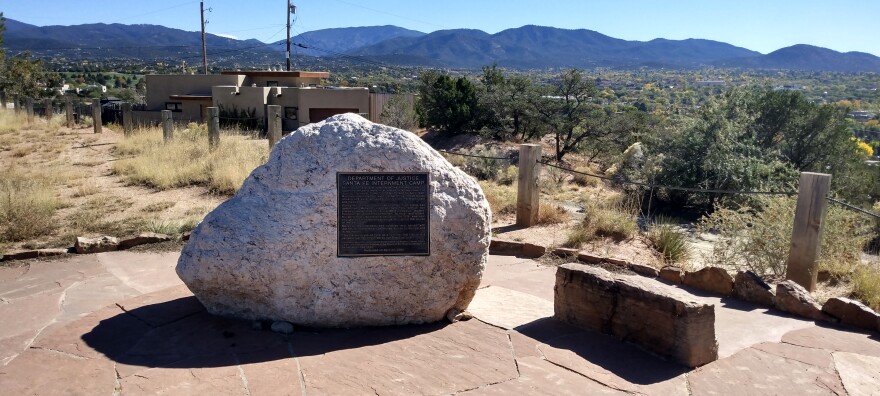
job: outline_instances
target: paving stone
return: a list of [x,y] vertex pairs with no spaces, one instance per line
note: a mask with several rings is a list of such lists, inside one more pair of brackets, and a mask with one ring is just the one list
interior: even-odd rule
[[845,352],[834,352],[833,357],[834,361],[847,394],[851,396],[872,395],[877,395],[880,391],[880,357],[866,356],[858,354]]
[[81,280],[106,272],[97,261],[93,255],[77,256],[61,261],[35,261],[29,262],[26,272],[18,277],[13,281],[0,283],[0,298],[6,301],[12,301],[18,298],[26,297],[46,292],[60,291]]
[[768,342],[755,345],[752,348],[763,352],[825,369],[833,369],[833,363],[832,352],[827,350],[805,347],[784,343],[772,343]]
[[516,358],[533,356],[534,357],[543,357],[538,348],[538,346],[556,338],[567,335],[584,333],[585,330],[569,325],[553,318],[545,318],[518,327],[514,330],[508,332],[514,351]]
[[774,306],[775,294],[771,286],[762,280],[758,275],[751,271],[739,271],[735,277],[734,284],[732,292],[732,296],[740,300],[770,307]]
[[866,332],[846,331],[840,328],[830,325],[824,325],[822,326],[815,326],[793,331],[786,334],[782,337],[782,342],[812,348],[819,348],[832,351],[850,352],[865,355],[880,357],[880,342],[877,341],[877,336]]
[[570,395],[574,396],[587,395],[628,395],[629,393],[609,388],[569,370],[555,365],[537,357],[518,358],[519,378],[495,384],[483,386],[460,394],[467,395]]
[[872,331],[880,331],[880,314],[858,301],[840,297],[834,297],[827,300],[822,307],[822,311],[827,314],[838,319],[841,323]]
[[247,388],[250,395],[276,395],[280,396],[301,395],[304,388],[296,361],[290,354],[288,358],[279,358],[275,350],[264,350],[250,353],[237,353],[236,357],[244,377],[247,381]]
[[116,379],[112,361],[101,359],[86,359],[55,351],[40,349],[29,349],[20,355],[4,367],[0,367],[0,389],[4,395],[89,395],[112,394],[115,386]]
[[688,385],[685,377],[686,367],[657,357],[632,344],[621,342],[610,336],[592,332],[585,332],[556,338],[538,346],[539,351],[548,361],[589,378],[608,387],[629,393],[657,395],[688,395]]
[[181,285],[182,282],[174,270],[180,253],[173,252],[152,254],[145,254],[128,251],[119,251],[99,254],[94,256],[106,270],[121,280],[128,286],[144,294],[159,291],[171,287]]
[[0,285],[8,284],[14,281],[18,278],[26,273],[29,269],[29,264],[25,263],[18,264],[17,266],[4,266],[0,267]]
[[127,286],[117,278],[105,272],[76,283],[65,289],[61,309],[61,313],[55,320],[55,325],[64,324],[82,317],[90,313],[123,300],[139,295],[137,291]]
[[823,368],[768,353],[752,348],[748,348],[728,358],[719,360],[699,368],[688,375],[688,381],[693,395],[805,395],[809,394],[828,395],[845,395],[842,382],[833,368]]
[[525,293],[497,286],[491,286],[478,289],[474,298],[467,309],[478,319],[490,324],[507,329],[511,329],[544,318],[553,316],[553,302]]
[[449,394],[517,378],[518,374],[509,340],[505,331],[474,320],[445,325],[441,324],[387,327],[379,329],[331,330],[316,334],[297,332],[292,337],[293,349],[299,361],[309,394],[347,395],[352,394]]
[[135,342],[122,354],[112,357],[119,362],[117,369],[122,377],[138,374],[144,370],[156,367],[169,367],[180,361],[196,356],[208,356],[227,353],[247,353],[270,349],[275,350],[277,358],[289,356],[284,339],[279,334],[252,329],[250,322],[213,316],[204,311],[148,332]]
[[0,365],[5,364],[27,348],[35,337],[37,337],[42,329],[53,321],[61,311],[59,303],[63,294],[60,290],[50,293],[44,293],[18,299],[6,304],[0,303],[0,323],[13,325],[0,325]]
[[116,361],[143,336],[149,332],[152,328],[136,318],[126,313],[114,305],[99,310],[55,330],[41,335],[39,339],[34,342],[33,347],[55,350],[72,355],[88,358],[99,358],[105,355]]
[[682,278],[682,283],[687,286],[710,292],[724,295],[728,295],[732,292],[734,284],[734,280],[726,270],[716,267],[705,267],[697,271],[691,272],[685,272]]
[[120,379],[121,395],[134,394],[155,394],[221,395],[239,396],[249,394],[242,373],[236,365],[238,361],[230,354],[219,354],[214,356],[194,358],[178,362],[178,367],[170,368],[155,368],[139,372],[136,376],[131,376]]
[[139,296],[117,303],[123,310],[154,327],[158,327],[204,311],[204,307],[183,284],[157,292]]

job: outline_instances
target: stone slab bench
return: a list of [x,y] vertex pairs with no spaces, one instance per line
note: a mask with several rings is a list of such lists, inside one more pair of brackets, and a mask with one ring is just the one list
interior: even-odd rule
[[652,280],[637,276],[614,274],[604,269],[580,264],[565,264],[557,267],[554,303],[554,317],[575,326],[612,335],[624,341],[634,343],[650,351],[667,357],[689,367],[698,367],[718,359],[718,347],[714,327],[715,317],[713,305],[698,302],[690,295],[673,287]]

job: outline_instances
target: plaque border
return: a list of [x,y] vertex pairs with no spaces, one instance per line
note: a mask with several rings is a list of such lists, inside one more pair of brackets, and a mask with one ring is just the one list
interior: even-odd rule
[[[405,256],[422,257],[431,256],[431,198],[432,194],[431,177],[430,172],[419,171],[415,172],[394,171],[384,172],[344,172],[336,171],[337,222],[336,227],[336,254],[337,258],[370,257],[379,257],[388,256],[401,257]],[[339,184],[341,175],[368,175],[370,174],[417,174],[426,176],[428,190],[427,194],[428,201],[426,207],[426,213],[428,222],[427,233],[427,252],[414,254],[410,253],[370,254],[348,254],[342,255],[340,252],[340,232],[339,232],[341,212],[339,202]]]

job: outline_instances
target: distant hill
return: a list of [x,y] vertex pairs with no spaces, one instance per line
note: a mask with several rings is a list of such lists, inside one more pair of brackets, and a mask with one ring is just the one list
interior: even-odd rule
[[[314,47],[321,50],[296,48],[296,53],[311,56],[331,56],[335,53],[343,53],[353,49],[368,46],[391,39],[400,38],[410,38],[423,36],[425,33],[389,25],[381,26],[354,27],[323,29],[304,33],[292,37],[292,42],[303,44],[309,47]],[[286,39],[276,42],[274,48],[281,51],[286,51]]]
[[849,52],[843,53],[825,48],[802,44],[783,48],[765,55],[755,57],[731,59],[716,62],[717,66],[731,67],[817,71],[860,72],[880,72],[880,57],[861,52]]
[[[849,72],[880,72],[880,58],[870,54],[857,52],[842,53],[809,45],[797,45],[781,49],[766,55],[722,42],[700,39],[672,40],[660,38],[648,41],[623,40],[585,29],[574,30],[528,25],[491,34],[478,30],[464,29],[441,30],[427,34],[394,26],[374,26],[324,29],[300,34],[292,40],[311,49],[295,47],[301,63],[319,61],[308,57],[320,57],[331,62],[352,63],[352,56],[359,56],[388,64],[462,68],[477,68],[495,63],[510,68],[590,67],[642,67],[691,68],[706,65],[724,67]],[[199,63],[201,51],[201,33],[150,25],[94,24],[40,27],[6,19],[5,46],[12,52],[29,50],[43,57],[63,57],[99,60],[103,58],[166,59]],[[263,68],[280,65],[279,51],[284,51],[283,41],[267,44],[254,40],[239,40],[208,34],[208,60],[227,60],[226,65]],[[344,59],[335,56],[340,53],[348,54]]]
[[529,68],[662,65],[673,67],[693,67],[725,59],[758,56],[759,53],[724,43],[707,40],[671,40],[659,39],[646,42],[622,40],[584,29],[572,30],[529,25],[518,28],[505,30],[493,35],[477,30],[458,29],[437,31],[423,36],[383,41],[377,44],[356,49],[348,53],[355,55],[377,57],[411,56],[429,60],[435,66],[471,68],[494,63],[504,66]]
[[[157,25],[89,24],[66,26],[48,26],[40,27],[19,22],[7,18],[4,36],[4,44],[8,50],[15,52],[27,50],[42,53],[58,52],[67,55],[85,52],[91,55],[103,54],[109,57],[138,57],[143,58],[166,57],[178,57],[184,55],[201,55],[201,33],[169,28]],[[257,40],[239,40],[206,34],[209,56],[213,53],[225,54],[233,50],[244,50],[260,52],[269,52],[268,46]]]

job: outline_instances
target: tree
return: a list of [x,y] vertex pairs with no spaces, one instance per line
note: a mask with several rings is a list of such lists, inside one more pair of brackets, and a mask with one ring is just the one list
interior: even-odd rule
[[41,60],[32,58],[28,51],[8,58],[2,46],[3,42],[3,33],[5,29],[5,19],[0,12],[0,90],[7,94],[18,95],[25,97],[37,98],[54,95],[54,89],[60,86],[60,78],[57,74],[51,76],[45,71]]
[[606,131],[598,128],[599,124],[590,124],[586,122],[591,115],[595,115],[602,111],[600,106],[591,103],[591,97],[597,93],[594,81],[585,79],[581,71],[573,69],[563,73],[553,86],[545,90],[544,94],[533,98],[535,108],[554,135],[556,160],[561,161],[565,154],[577,150],[584,142],[597,139],[605,135]]
[[532,138],[539,137],[543,134],[542,123],[538,120],[532,104],[536,93],[531,81],[525,76],[520,75],[506,76],[495,65],[483,67],[483,74],[480,80],[482,85],[478,91],[479,110],[480,116],[479,122],[483,134],[496,139],[507,140],[517,137],[524,141]]
[[412,131],[416,129],[418,125],[417,115],[412,101],[408,99],[406,95],[397,94],[387,101],[384,106],[380,117],[381,121],[385,124],[393,127],[405,130]]
[[[666,185],[725,190],[795,190],[798,171],[816,171],[835,174],[831,181],[835,190],[846,196],[865,196],[865,185],[871,178],[863,176],[866,166],[857,153],[857,148],[846,128],[844,111],[831,105],[812,104],[798,92],[752,91],[733,89],[703,106],[697,115],[668,137],[655,141],[651,151],[658,153],[661,169],[657,176],[657,183]],[[710,194],[703,196],[670,191],[666,193],[670,198],[706,200],[712,206],[720,199],[731,199],[728,195]]]
[[456,134],[474,131],[474,120],[477,114],[477,106],[476,91],[472,83],[464,77],[454,79],[447,75],[434,72],[427,72],[422,74],[419,89],[419,102],[420,120],[422,125],[446,134]]

